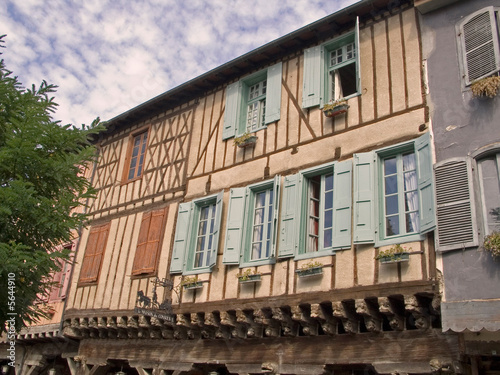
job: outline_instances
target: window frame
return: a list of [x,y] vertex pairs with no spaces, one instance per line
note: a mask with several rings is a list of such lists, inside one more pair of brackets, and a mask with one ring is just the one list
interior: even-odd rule
[[[164,237],[165,227],[169,206],[160,209],[144,212],[142,217],[141,222],[134,260],[132,264],[132,269],[131,273],[133,277],[148,277],[157,273],[158,261],[161,250],[161,245]],[[157,235],[152,238],[150,236],[155,234],[154,228],[155,218],[159,218],[159,228],[157,231]],[[154,250],[151,250],[150,245],[155,246]],[[146,255],[151,261],[147,263],[146,257]],[[153,252],[153,257],[148,253]]]
[[349,44],[354,43],[354,59],[350,59],[334,66],[338,69],[354,63],[356,75],[355,80],[356,92],[342,97],[346,100],[361,95],[361,90],[360,46],[359,37],[359,17],[356,17],[355,27],[352,31],[334,38],[319,45],[304,50],[304,66],[302,108],[308,108],[318,106],[321,108],[334,98],[331,97],[331,86],[332,82],[330,74],[330,54],[332,50]]
[[[241,188],[233,188],[230,192],[230,196],[226,229],[223,262],[225,264],[238,264],[240,268],[275,263],[276,257],[277,243],[278,218],[280,199],[280,185],[281,175],[276,175],[273,179],[254,184]],[[272,209],[272,226],[270,240],[271,248],[269,252],[269,256],[251,260],[252,244],[252,232],[254,220],[255,204],[255,195],[258,193],[272,189],[274,203]]]
[[[496,169],[497,175],[497,182],[500,187],[500,150],[497,150],[497,152],[492,152],[485,155],[483,154],[480,158],[476,159],[479,185],[479,190],[481,201],[482,220],[483,222],[484,234],[488,235],[495,231],[500,231],[500,220],[494,229],[490,229],[490,220],[488,219],[489,213],[488,215],[487,201],[485,193],[485,189],[483,175],[483,171],[482,162],[488,159],[493,158]],[[500,193],[498,197],[500,198]]]
[[278,62],[272,66],[249,75],[227,86],[226,91],[224,123],[222,135],[222,139],[225,140],[244,134],[247,130],[248,97],[250,87],[261,81],[266,81],[265,105],[265,112],[263,124],[248,133],[251,133],[266,129],[268,125],[280,120],[281,98],[282,68],[282,62]]
[[[418,181],[415,189],[413,190],[417,192],[418,202],[418,230],[414,232],[407,232],[403,224],[405,221],[404,216],[406,215],[404,197],[405,192],[404,187],[403,176],[404,172],[402,164],[402,158],[404,154],[411,151],[414,155],[415,161],[415,174],[417,179],[418,172],[417,157],[414,143],[410,142],[377,151],[377,164],[376,169],[378,190],[377,195],[378,202],[377,206],[378,218],[378,243],[380,246],[400,242],[403,238],[406,242],[422,240],[425,237],[420,234],[420,195],[418,191]],[[397,195],[398,199],[398,218],[400,231],[399,234],[389,235],[386,234],[386,211],[384,207],[386,206],[385,197],[385,189],[383,165],[385,159],[396,157],[397,169],[397,177],[398,191]]]
[[[456,25],[456,29],[458,57],[461,75],[462,89],[467,89],[470,85],[476,81],[486,77],[498,74],[500,70],[500,7],[489,6],[478,10],[461,19]],[[469,67],[469,63],[466,38],[467,33],[465,27],[468,23],[480,17],[480,15],[488,12],[489,24],[491,29],[491,47],[487,50],[483,50],[480,54],[482,62],[480,65],[483,67],[487,66],[486,61],[494,65],[490,70],[472,78],[470,76],[474,66]],[[478,47],[470,49],[471,51],[480,49]],[[485,47],[487,43],[482,43],[481,47]],[[496,27],[491,27],[492,23]],[[479,39],[484,41],[484,37]],[[485,54],[487,58],[485,59]]]
[[[216,263],[219,245],[223,204],[223,190],[217,194],[194,200],[190,202],[185,202],[179,204],[171,263],[170,268],[170,273],[181,273],[184,275],[191,275],[210,272]],[[196,251],[200,214],[202,208],[215,204],[215,223],[213,245],[215,246],[210,251],[210,264],[202,267],[194,267],[195,255]]]
[[[412,140],[365,153],[354,154],[354,187],[353,244],[374,243],[376,247],[404,242],[419,241],[425,239],[425,234],[436,229],[436,216],[433,168],[433,158],[431,136],[429,132]],[[380,166],[381,158],[405,151],[412,148],[416,154],[417,181],[419,201],[420,231],[416,233],[397,235],[387,238],[382,230],[383,226],[381,222],[384,202],[381,198],[383,192],[380,186]]]
[[[286,176],[283,186],[282,208],[281,212],[280,229],[279,250],[278,254],[279,258],[293,257],[297,260],[312,258],[335,254],[338,250],[347,250],[352,248],[351,234],[352,208],[352,160],[335,161],[301,171],[294,175]],[[332,219],[332,246],[309,252],[305,251],[308,235],[307,226],[309,193],[308,195],[308,181],[311,177],[333,173],[333,196]]]
[[[124,184],[138,180],[142,178],[144,174],[144,168],[146,164],[146,156],[149,142],[151,137],[150,130],[150,126],[148,125],[130,134],[128,141],[127,152],[125,160],[122,178],[122,183]],[[134,148],[135,139],[145,134],[147,136],[144,147],[143,162],[141,172],[138,176],[135,171],[133,178],[129,178],[132,160],[133,158],[132,156]]]

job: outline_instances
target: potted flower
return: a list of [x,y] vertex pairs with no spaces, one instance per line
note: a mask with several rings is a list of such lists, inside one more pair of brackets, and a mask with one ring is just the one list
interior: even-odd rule
[[261,281],[261,274],[256,271],[252,271],[250,268],[239,274],[237,276],[239,283],[252,283]]
[[239,147],[242,148],[250,147],[254,146],[257,140],[257,136],[253,134],[246,132],[245,133],[238,137],[234,137],[234,144]]
[[374,259],[381,261],[379,262],[383,264],[392,263],[404,262],[409,261],[409,252],[411,248],[407,249],[403,247],[399,244],[396,245],[386,250],[380,252]]
[[308,261],[310,262],[304,264],[295,271],[299,277],[306,277],[311,276],[318,275],[322,274],[323,263],[316,261]]
[[343,113],[347,112],[349,106],[346,99],[342,98],[342,99],[335,100],[330,102],[330,103],[324,105],[323,109],[323,113],[324,113],[326,117],[333,117]]
[[500,88],[500,76],[491,76],[474,81],[471,85],[471,89],[474,97],[487,97],[492,98],[497,95]]
[[181,283],[185,290],[197,289],[202,288],[202,282],[199,280],[198,279],[197,274],[196,276],[186,277],[184,277]]
[[491,253],[493,257],[500,257],[500,232],[496,231],[495,231],[485,237],[483,246],[485,250]]

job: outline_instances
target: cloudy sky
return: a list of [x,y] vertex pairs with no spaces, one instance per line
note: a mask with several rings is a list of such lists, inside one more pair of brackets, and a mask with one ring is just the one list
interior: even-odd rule
[[0,13],[0,35],[7,34],[2,56],[7,66],[26,88],[40,84],[43,80],[59,86],[55,97],[60,106],[54,117],[64,124],[89,124],[96,117],[107,120],[249,51],[358,1],[354,0],[111,0],[7,0]]

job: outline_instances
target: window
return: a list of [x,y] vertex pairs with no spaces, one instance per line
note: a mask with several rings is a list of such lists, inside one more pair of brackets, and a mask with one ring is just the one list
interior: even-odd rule
[[465,86],[469,86],[474,81],[491,75],[500,71],[499,26],[499,9],[491,6],[482,9],[464,18],[457,26],[457,40],[461,64],[462,74]]
[[297,259],[330,254],[338,249],[351,247],[351,199],[352,161],[348,161],[331,163],[285,177],[281,223],[279,251],[279,257],[295,256]]
[[127,162],[128,168],[126,176],[126,180],[132,180],[138,178],[142,176],[147,145],[148,131],[145,131],[141,133],[133,136],[131,141],[131,145],[129,148],[128,158],[129,162]]
[[211,196],[206,198],[179,204],[179,205],[173,253],[170,270],[171,273],[195,274],[209,271],[215,265],[217,256],[222,209],[223,191],[215,196]]
[[280,176],[276,176],[273,181],[269,181],[241,188],[231,188],[230,195],[223,262],[227,264],[239,264],[245,266],[267,264],[274,260],[276,244],[277,216],[279,196]]
[[[59,301],[65,298],[66,296],[69,283],[69,278],[71,270],[71,260],[61,260],[60,263],[61,268],[59,271],[55,272],[52,278],[53,285],[50,291],[47,302]],[[65,246],[65,250],[71,252],[72,244]]]
[[319,105],[321,107],[330,101],[353,96],[360,92],[359,53],[359,24],[357,19],[354,31],[321,45],[304,50],[304,57],[303,108],[307,108]]
[[374,243],[378,246],[399,242],[403,238],[408,241],[421,239],[422,234],[434,229],[435,223],[434,195],[432,173],[432,156],[430,146],[430,137],[428,133],[414,141],[363,154],[355,154],[354,160],[354,243]]
[[98,279],[106,246],[110,224],[107,224],[91,228],[88,239],[80,273],[80,277],[79,281],[82,283],[96,282]]
[[485,229],[485,234],[500,230],[500,153],[496,153],[482,158],[478,162],[479,175],[483,212],[483,217]]
[[226,100],[223,135],[223,139],[227,139],[248,132],[254,132],[265,128],[267,125],[280,119],[281,93],[282,67],[282,63],[280,62],[266,69],[253,74],[243,79],[228,86],[226,92]]
[[162,209],[144,213],[142,219],[135,256],[132,269],[132,275],[149,274],[154,273],[156,269],[160,246],[165,224],[163,223],[168,212],[168,208],[164,208]]
[[381,168],[383,192],[383,209],[382,207],[384,237],[388,237],[414,233],[419,233],[419,204],[416,167],[416,161],[415,152],[413,150],[382,158],[380,164]]

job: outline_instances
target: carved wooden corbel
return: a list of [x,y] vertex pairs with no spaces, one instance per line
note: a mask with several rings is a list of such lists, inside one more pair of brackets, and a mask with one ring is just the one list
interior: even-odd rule
[[367,330],[371,332],[380,332],[382,329],[382,324],[383,320],[382,316],[379,311],[377,303],[370,300],[358,299],[355,302],[356,313],[362,316],[364,320]]
[[390,327],[394,330],[402,331],[405,327],[405,321],[404,317],[399,310],[395,304],[394,301],[387,297],[379,297],[378,299],[379,309],[380,313],[386,316],[389,322]]
[[351,306],[348,302],[344,301],[340,302],[341,301],[332,302],[332,315],[337,318],[341,321],[345,331],[348,333],[359,333],[359,321],[355,313],[355,309],[354,305]]
[[323,330],[323,332],[329,335],[333,335],[337,333],[337,321],[333,318],[331,308],[331,303],[329,307],[329,311],[327,311],[327,307],[320,304],[311,304],[311,310],[310,314],[311,318],[319,322]]
[[414,320],[414,324],[416,328],[421,329],[427,329],[430,325],[430,321],[429,310],[424,306],[416,295],[411,296],[404,296],[405,309],[410,312]]
[[272,311],[267,308],[263,308],[258,310],[254,310],[254,323],[261,324],[264,330],[265,337],[276,337],[280,336],[281,327],[278,321],[274,320],[272,317]]
[[293,337],[298,335],[298,324],[292,320],[291,316],[291,312],[289,307],[279,307],[271,309],[272,313],[272,318],[277,321],[278,321],[282,328],[283,336],[289,336]]
[[298,323],[302,327],[302,331],[305,335],[314,336],[318,335],[318,322],[311,317],[311,306],[295,306],[291,308],[292,316],[292,320]]

